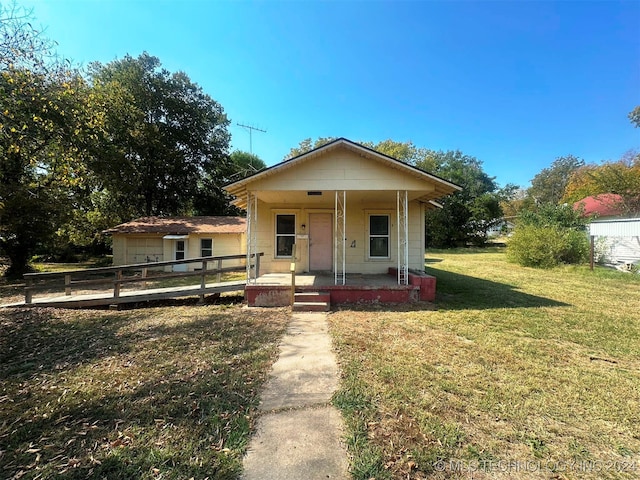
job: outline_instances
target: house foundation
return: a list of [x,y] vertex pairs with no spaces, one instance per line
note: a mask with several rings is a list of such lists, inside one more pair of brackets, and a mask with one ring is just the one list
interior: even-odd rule
[[[329,293],[331,305],[350,304],[381,304],[412,303],[420,301],[435,301],[436,278],[427,274],[408,272],[408,285],[398,285],[397,280],[398,273],[396,268],[390,268],[387,275],[348,275],[346,285],[335,285],[333,275],[296,275],[296,292],[301,293],[322,291]],[[291,276],[284,274],[268,274],[258,278],[254,284],[247,284],[245,288],[245,298],[249,306],[268,307],[286,306],[291,305]]]

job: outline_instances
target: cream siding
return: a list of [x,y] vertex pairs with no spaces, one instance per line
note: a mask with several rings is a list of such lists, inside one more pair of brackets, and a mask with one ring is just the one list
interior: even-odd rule
[[406,190],[420,192],[436,190],[434,186],[425,184],[425,181],[389,166],[361,156],[351,151],[342,149],[295,166],[295,168],[284,169],[277,175],[270,176],[249,184],[248,189],[252,191],[287,191],[340,190],[362,191],[381,190]]
[[[346,234],[346,272],[368,274],[388,273],[389,267],[397,267],[398,262],[397,251],[397,216],[395,203],[359,203],[351,202],[347,191]],[[275,223],[277,214],[296,214],[296,272],[301,273],[309,272],[309,240],[308,235],[309,213],[330,213],[335,216],[334,204],[327,202],[323,205],[300,205],[297,209],[285,204],[271,205],[258,200],[257,243],[257,252],[264,252],[261,262],[261,271],[276,273],[289,272],[291,258],[275,258]],[[409,202],[409,268],[424,270],[424,231],[423,208],[419,202]],[[390,258],[381,259],[369,258],[368,251],[369,231],[368,214],[388,214],[390,221]]]
[[114,234],[112,246],[113,256],[113,265],[119,265],[139,263],[144,263],[150,261],[163,261],[165,257],[164,254],[162,237],[157,235],[136,235]]
[[[144,235],[140,234],[113,234],[113,265],[119,265],[169,260],[174,260],[175,248],[175,240],[163,239],[165,234]],[[201,239],[210,237],[213,241],[213,256],[238,255],[246,253],[246,242],[244,233],[233,233],[195,234],[191,233],[185,240],[186,252],[186,258],[193,258],[200,257]],[[234,261],[226,261],[224,266],[231,266],[244,264],[244,259]],[[190,271],[202,267],[199,263],[189,264]]]

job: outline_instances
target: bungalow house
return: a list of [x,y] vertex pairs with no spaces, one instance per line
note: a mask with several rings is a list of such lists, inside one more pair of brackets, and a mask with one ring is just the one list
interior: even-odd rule
[[[233,204],[247,211],[247,256],[261,253],[260,274],[284,274],[289,272],[295,243],[295,272],[299,274],[312,273],[331,276],[333,285],[347,285],[350,276],[395,273],[399,285],[409,285],[411,272],[424,273],[425,231],[425,210],[439,207],[436,200],[462,189],[457,185],[388,156],[343,138],[339,139],[226,186],[226,191],[234,197]],[[248,284],[259,283],[254,269],[248,269]]]
[[[177,260],[207,256],[237,255],[245,253],[246,241],[245,237],[246,220],[240,217],[218,216],[202,216],[198,217],[145,217],[121,224],[105,231],[113,237],[113,264],[118,265]],[[175,265],[174,269],[193,269],[199,267],[198,263],[184,265]]]

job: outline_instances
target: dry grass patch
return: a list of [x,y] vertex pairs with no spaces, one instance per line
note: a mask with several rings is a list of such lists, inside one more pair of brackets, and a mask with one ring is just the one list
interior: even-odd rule
[[241,460],[256,413],[259,390],[277,353],[277,341],[284,332],[290,314],[282,309],[242,309],[239,305],[199,306],[175,304],[171,306],[114,312],[93,310],[19,309],[0,311],[0,378],[2,382],[0,397],[0,478],[214,478],[218,479],[237,478],[241,468]]
[[344,372],[343,384],[334,401],[343,411],[350,431],[348,441],[355,458],[352,468],[355,478],[549,478],[640,478],[640,346],[640,278],[567,267],[549,271],[522,268],[505,262],[501,252],[483,253],[439,253],[428,270],[438,277],[437,311],[343,310],[330,315],[331,329]]

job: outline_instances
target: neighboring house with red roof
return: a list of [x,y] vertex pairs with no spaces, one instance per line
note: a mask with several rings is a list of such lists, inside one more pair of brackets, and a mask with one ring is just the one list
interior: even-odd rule
[[[144,217],[121,224],[105,231],[113,237],[113,265],[119,265],[174,260],[207,256],[236,255],[246,253],[246,221],[243,217],[220,216],[201,216],[197,217]],[[190,269],[198,268],[198,263],[188,265]],[[187,269],[186,265],[175,266]]]
[[574,203],[573,207],[576,209],[583,208],[585,216],[595,216],[600,219],[607,218],[618,218],[624,214],[623,201],[622,197],[620,195],[611,193],[606,193],[593,196],[589,196]]

